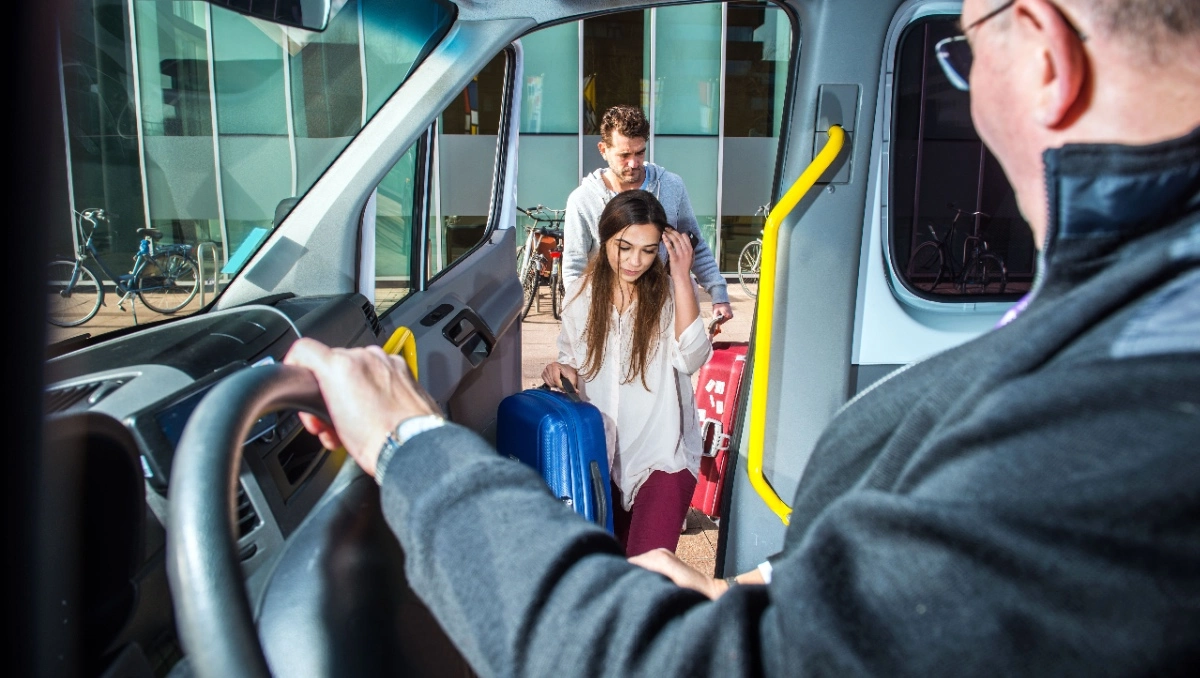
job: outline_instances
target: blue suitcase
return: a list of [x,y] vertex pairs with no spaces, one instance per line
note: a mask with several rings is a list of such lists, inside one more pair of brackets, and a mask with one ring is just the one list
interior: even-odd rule
[[564,380],[564,392],[551,391],[547,386],[528,389],[504,398],[499,405],[497,420],[497,449],[501,454],[525,463],[539,472],[555,495],[586,519],[613,532],[610,480],[603,422],[599,411],[595,406],[580,399],[568,382]]

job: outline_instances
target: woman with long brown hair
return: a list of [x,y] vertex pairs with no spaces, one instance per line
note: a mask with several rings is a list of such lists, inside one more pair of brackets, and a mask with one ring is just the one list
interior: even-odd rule
[[[660,547],[674,551],[695,485],[702,445],[690,376],[710,358],[712,349],[700,317],[695,285],[690,274],[693,252],[689,239],[669,226],[663,208],[654,195],[641,189],[619,193],[607,203],[599,221],[600,248],[581,277],[567,290],[558,345],[560,358],[543,369],[543,380],[555,386],[565,377],[604,415],[613,492],[615,534],[630,557]],[[667,262],[660,255],[660,248],[666,250]]]

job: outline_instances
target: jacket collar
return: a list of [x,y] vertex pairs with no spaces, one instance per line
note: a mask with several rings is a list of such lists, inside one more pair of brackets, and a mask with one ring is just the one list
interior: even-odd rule
[[1048,150],[1044,154],[1049,215],[1042,264],[1054,267],[1089,261],[1108,255],[1124,244],[1166,226],[1188,212],[1200,210],[1200,127],[1182,137],[1146,146],[1126,146],[1115,144],[1079,144]]

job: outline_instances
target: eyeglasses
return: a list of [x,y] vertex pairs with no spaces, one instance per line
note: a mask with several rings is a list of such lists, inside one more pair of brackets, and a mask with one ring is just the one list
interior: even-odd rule
[[[973,60],[972,48],[967,38],[969,31],[980,26],[1014,5],[1017,0],[1009,0],[963,28],[961,34],[940,40],[935,46],[935,52],[938,62],[950,83],[958,90],[969,91],[969,76]],[[1088,39],[1056,5],[1055,7],[1060,16],[1081,42]]]
[[1014,5],[1016,0],[1009,0],[963,28],[962,34],[942,39],[935,46],[935,52],[938,62],[951,84],[957,89],[963,91],[969,91],[969,84],[968,80],[973,60],[973,53],[966,35],[971,29],[978,27]]

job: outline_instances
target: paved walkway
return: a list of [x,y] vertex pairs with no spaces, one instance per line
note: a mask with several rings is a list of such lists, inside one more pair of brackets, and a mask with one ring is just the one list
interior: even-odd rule
[[[550,311],[548,291],[542,297],[540,311],[534,306],[522,324],[522,376],[525,387],[535,387],[541,384],[541,372],[545,365],[557,357],[556,339],[559,331],[559,322],[554,319]],[[683,531],[676,551],[680,558],[697,569],[710,575],[714,573],[717,541],[717,525],[705,515],[690,509],[687,519],[687,529]],[[734,277],[728,287],[734,318],[722,325],[717,341],[749,341],[754,311],[754,299],[746,294]],[[711,298],[702,292],[700,300],[701,313],[706,318],[711,318]]]
[[152,323],[170,317],[187,315],[201,309],[202,296],[205,303],[213,298],[211,285],[203,295],[199,294],[185,307],[172,316],[163,315],[149,309],[136,298],[126,300],[123,309],[117,306],[123,296],[110,288],[106,288],[103,305],[95,317],[82,325],[75,327],[59,327],[47,324],[48,331],[47,342],[52,343],[84,334],[98,335],[120,329]]

